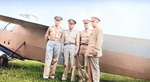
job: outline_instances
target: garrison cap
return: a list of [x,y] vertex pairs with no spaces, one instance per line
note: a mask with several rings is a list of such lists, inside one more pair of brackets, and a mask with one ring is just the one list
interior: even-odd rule
[[100,19],[96,17],[91,17],[91,21],[96,21],[100,22]]
[[68,22],[70,24],[76,24],[76,21],[72,19],[69,19]]
[[88,24],[90,21],[91,20],[85,19],[83,21],[84,24]]
[[54,19],[58,21],[64,20],[63,19],[63,18],[59,16],[55,16]]

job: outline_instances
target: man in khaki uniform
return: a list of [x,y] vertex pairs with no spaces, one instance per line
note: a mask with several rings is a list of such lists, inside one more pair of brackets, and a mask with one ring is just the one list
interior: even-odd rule
[[79,44],[79,35],[78,31],[77,31],[73,29],[76,23],[76,21],[72,19],[70,19],[68,20],[69,26],[69,30],[66,30],[63,35],[62,38],[62,44],[64,44],[63,51],[62,50],[63,54],[62,52],[64,59],[64,72],[62,78],[62,80],[66,80],[67,78],[69,66],[69,62],[71,66],[71,68],[70,66],[71,70],[71,81],[74,81],[75,79],[75,73],[76,67],[75,62],[76,56],[78,52]]
[[54,76],[57,64],[58,59],[61,52],[61,45],[62,31],[61,27],[59,25],[61,22],[62,18],[60,16],[56,16],[55,18],[54,16],[55,21],[55,25],[51,27],[49,27],[45,35],[45,38],[47,42],[46,50],[45,61],[45,65],[44,69],[43,78],[47,79],[48,77],[52,77],[50,78],[54,79]]
[[89,29],[89,26],[90,20],[86,19],[84,20],[83,21],[85,29],[85,30],[80,32],[80,46],[79,50],[80,48],[79,54],[77,58],[78,62],[77,60],[78,66],[78,72],[81,79],[80,81],[85,81],[87,76],[88,79],[87,70],[87,62],[85,56],[86,50],[88,45],[89,39],[90,33],[91,35],[92,30]]
[[103,40],[103,34],[102,30],[98,25],[98,24],[100,21],[101,20],[96,17],[91,17],[91,20],[93,28],[94,28],[91,34],[89,39],[89,43],[87,48],[86,55],[88,57],[88,61],[87,64],[88,62],[87,68],[88,66],[88,81],[91,82],[100,82],[100,72],[99,61],[99,57],[103,56],[102,55],[102,48],[101,48]]

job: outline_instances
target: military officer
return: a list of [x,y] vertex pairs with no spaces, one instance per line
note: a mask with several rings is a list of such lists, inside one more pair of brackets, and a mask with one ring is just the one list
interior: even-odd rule
[[62,30],[60,26],[59,26],[62,20],[63,20],[62,17],[58,16],[57,16],[53,18],[55,19],[55,25],[51,27],[49,27],[45,35],[45,38],[47,42],[46,50],[45,61],[45,65],[44,69],[43,78],[47,79],[47,78],[51,77],[50,78],[54,79],[54,76],[58,60],[59,56],[61,52],[61,46]]
[[100,19],[96,17],[91,17],[91,19],[93,30],[91,34],[89,39],[89,43],[86,51],[86,55],[88,58],[88,63],[87,68],[88,66],[88,81],[91,82],[100,82],[100,72],[99,61],[99,57],[103,56],[102,55],[102,48],[101,48],[103,40],[103,34],[102,30],[98,25],[98,24],[100,21]]
[[[69,30],[66,30],[63,35],[62,38],[62,44],[64,44],[63,51],[62,51],[64,55],[63,54],[64,60],[64,72],[62,76],[62,80],[66,80],[67,78],[68,73],[68,69],[71,68],[71,81],[74,81],[75,79],[75,73],[76,67],[75,63],[77,52],[78,54],[79,42],[79,35],[78,31],[77,31],[73,29],[76,23],[76,21],[72,19],[70,19],[68,20],[69,26]],[[69,64],[70,62],[70,66],[69,68]]]
[[89,37],[92,31],[92,30],[89,29],[89,26],[90,20],[87,19],[83,20],[84,25],[85,29],[85,30],[80,32],[80,46],[79,50],[80,48],[79,54],[77,58],[78,62],[77,60],[78,64],[78,72],[81,79],[80,81],[82,81],[82,82],[86,80],[86,75],[88,78],[87,71],[87,67],[86,62],[85,55],[89,40]]

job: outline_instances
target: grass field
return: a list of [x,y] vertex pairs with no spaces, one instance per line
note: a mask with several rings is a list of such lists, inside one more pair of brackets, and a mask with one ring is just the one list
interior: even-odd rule
[[[22,61],[18,60],[14,60],[9,62],[9,67],[7,68],[0,68],[0,82],[70,82],[70,72],[68,78],[66,81],[61,81],[61,79],[63,71],[63,66],[59,65],[57,66],[56,71],[55,79],[51,80],[53,79],[44,79],[42,78],[43,74],[44,63],[36,61],[28,60]],[[150,82],[150,81],[141,79],[139,79],[128,77],[117,75],[112,74],[104,73],[101,72],[101,82]],[[75,82],[78,82],[79,78],[78,73],[76,73],[76,77]]]

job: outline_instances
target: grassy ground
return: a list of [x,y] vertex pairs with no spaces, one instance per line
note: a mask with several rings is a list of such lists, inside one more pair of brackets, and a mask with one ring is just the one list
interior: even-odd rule
[[[43,74],[44,63],[43,63],[36,61],[27,60],[23,61],[18,60],[14,60],[9,62],[9,68],[0,68],[0,82],[70,82],[70,72],[68,78],[66,81],[61,81],[62,74],[63,70],[63,66],[59,65],[57,66],[56,71],[55,79],[51,80],[53,79],[44,79],[42,78]],[[150,81],[141,79],[139,79],[128,77],[117,75],[112,74],[104,73],[101,72],[101,82],[150,82]],[[75,82],[78,82],[79,78],[78,74],[76,72],[76,77]]]

